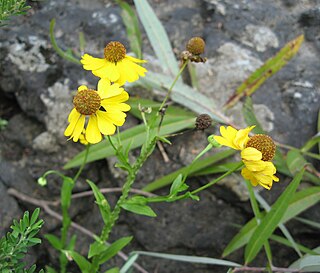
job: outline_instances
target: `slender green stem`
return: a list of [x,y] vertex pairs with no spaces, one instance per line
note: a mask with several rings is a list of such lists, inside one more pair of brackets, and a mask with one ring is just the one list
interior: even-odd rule
[[[63,206],[61,201],[62,218],[63,217],[62,221],[61,236],[61,244],[64,250],[67,246],[67,237],[69,228],[71,224],[71,219],[68,212],[69,206]],[[84,159],[78,171],[74,177],[73,180],[73,184],[74,186],[76,182],[83,170],[86,164],[90,146],[90,144],[86,145],[86,150],[85,154]],[[66,268],[68,261],[66,258],[64,253],[60,253],[60,271],[61,273],[65,273],[66,272]],[[70,204],[71,200],[68,200],[70,202],[66,202]],[[71,194],[69,198],[71,199]]]
[[75,183],[82,172],[84,167],[85,167],[87,160],[88,155],[90,147],[90,143],[86,145],[86,150],[85,154],[84,159],[81,166],[80,167],[78,171],[74,177],[73,179],[74,183]]
[[188,61],[189,60],[185,61],[180,70],[176,76],[173,82],[169,88],[166,96],[159,108],[159,111],[163,108],[166,102],[169,98],[173,89],[174,86],[184,70],[188,63]]
[[208,188],[220,181],[227,176],[236,171],[243,166],[243,163],[241,162],[236,166],[225,173],[216,179],[197,189],[191,192],[191,194],[195,194]]

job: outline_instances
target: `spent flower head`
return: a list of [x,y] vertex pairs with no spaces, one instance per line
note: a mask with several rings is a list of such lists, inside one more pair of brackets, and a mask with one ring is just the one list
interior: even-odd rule
[[253,186],[260,185],[267,189],[272,189],[273,181],[277,182],[280,180],[274,174],[276,173],[276,169],[271,161],[275,154],[276,147],[270,136],[259,134],[249,138],[249,133],[255,126],[248,127],[244,129],[238,130],[230,126],[227,127],[221,126],[220,129],[221,136],[214,136],[214,139],[220,144],[241,151],[241,157],[245,166],[242,170],[241,173],[243,177],[251,182]]
[[83,54],[81,61],[85,70],[91,70],[94,75],[101,78],[107,79],[112,82],[122,85],[126,82],[133,82],[139,79],[140,76],[143,77],[147,71],[144,67],[141,66],[137,63],[145,63],[146,61],[135,58],[126,54],[126,50],[125,46],[121,43],[117,41],[111,41],[104,49],[104,58],[95,58],[87,54]]
[[109,80],[105,79],[101,79],[98,83],[98,90],[89,89],[87,86],[83,85],[78,88],[78,91],[73,100],[74,107],[68,117],[69,124],[64,133],[68,137],[72,138],[74,142],[79,141],[84,144],[91,143],[99,143],[102,139],[102,135],[110,135],[114,134],[117,126],[121,126],[124,124],[126,116],[125,112],[130,110],[130,106],[124,102],[128,101],[129,96],[127,92],[117,84],[111,84]]
[[205,49],[205,41],[200,37],[193,37],[187,42],[186,46],[186,50],[182,52],[181,57],[182,60],[185,61],[189,60],[192,62],[206,62],[207,58],[202,57],[201,54],[203,54]]

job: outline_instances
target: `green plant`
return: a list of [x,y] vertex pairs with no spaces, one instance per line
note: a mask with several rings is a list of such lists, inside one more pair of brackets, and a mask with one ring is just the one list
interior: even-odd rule
[[30,6],[26,5],[26,0],[1,0],[0,5],[0,26],[4,25],[6,20],[7,21],[9,20],[11,16],[22,15],[20,14],[25,14],[26,11],[31,8]]
[[[13,224],[11,227],[12,231],[7,233],[8,234],[0,239],[0,272],[5,273],[33,273],[36,269],[36,265],[33,265],[29,268],[25,268],[26,266],[23,259],[27,253],[28,249],[33,246],[41,243],[40,239],[35,237],[41,228],[44,222],[40,219],[39,221],[38,217],[40,212],[39,208],[35,209],[30,219],[29,211],[26,211],[20,221],[13,220]],[[39,273],[44,273],[44,271],[40,269]]]

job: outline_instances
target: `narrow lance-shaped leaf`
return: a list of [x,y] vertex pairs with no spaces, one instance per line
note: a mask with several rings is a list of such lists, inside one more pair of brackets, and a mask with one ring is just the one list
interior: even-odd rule
[[134,12],[130,5],[122,0],[118,0],[116,1],[121,8],[122,9],[121,14],[122,19],[125,25],[127,32],[131,50],[133,51],[138,58],[142,58],[141,43],[142,45],[141,36],[138,20],[135,13]]
[[178,64],[169,40],[165,30],[149,3],[145,0],[133,0],[140,19],[144,27],[154,51],[160,61],[162,66],[166,72],[170,73],[173,78],[178,74],[179,70]]
[[[281,218],[281,223],[285,223],[297,215],[314,205],[320,201],[320,187],[311,187],[300,191],[295,194],[290,202],[289,206],[282,219]],[[224,257],[247,244],[253,233],[257,227],[255,219],[253,218],[243,226],[238,234],[233,238],[225,249],[223,253],[223,257]]]
[[264,244],[269,238],[280,222],[288,207],[289,203],[299,184],[305,170],[304,171],[304,167],[295,177],[286,189],[281,195],[272,207],[271,209],[261,221],[259,225],[254,232],[247,245],[245,249],[245,262],[248,263],[252,261],[256,256]]
[[281,69],[285,65],[286,65],[291,58],[296,55],[304,39],[304,35],[301,35],[296,38],[288,43],[272,58],[266,61],[264,65],[263,65],[251,74],[248,79],[245,80],[236,90],[234,94],[230,97],[226,103],[225,108],[230,108],[244,96],[249,96],[255,92],[265,81]]

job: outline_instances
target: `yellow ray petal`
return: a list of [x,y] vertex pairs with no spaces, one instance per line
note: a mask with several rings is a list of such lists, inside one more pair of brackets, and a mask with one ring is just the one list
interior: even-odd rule
[[[109,118],[106,112],[98,111],[97,112],[97,116],[98,126],[101,133],[105,135],[112,135],[114,134],[116,130],[116,126],[113,123]],[[121,123],[120,127],[122,125]]]
[[127,55],[126,54],[125,59],[127,59],[133,62],[138,63],[145,63],[148,61],[144,60],[138,59],[129,55]]
[[262,159],[262,153],[256,149],[252,147],[248,147],[241,151],[241,158],[244,160],[253,161],[257,161]]
[[117,96],[121,94],[124,90],[120,85],[116,83],[112,84],[110,82],[108,79],[104,78],[105,79],[100,79],[98,83],[98,94],[100,95],[101,99],[105,99],[111,97]]
[[85,116],[83,115],[81,115],[77,122],[71,137],[72,137],[74,142],[77,142],[84,128],[85,120]]
[[88,124],[86,130],[85,137],[88,142],[94,144],[99,142],[103,139],[102,138],[100,131],[98,127],[97,117],[95,115],[91,115],[89,119]]
[[99,69],[108,63],[107,62],[105,59],[98,58],[95,58],[89,55],[90,54],[85,54],[82,56],[81,63],[83,64],[83,68],[86,70],[95,70]]
[[93,70],[92,72],[95,76],[108,79],[112,82],[116,82],[119,78],[120,76],[119,71],[116,64],[108,62],[104,65],[104,66],[96,70]]

